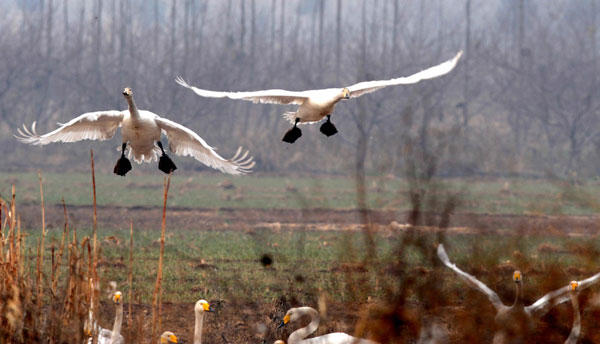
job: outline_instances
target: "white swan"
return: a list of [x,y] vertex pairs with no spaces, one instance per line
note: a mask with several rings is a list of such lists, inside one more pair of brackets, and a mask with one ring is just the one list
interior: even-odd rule
[[579,283],[576,281],[571,281],[570,286],[571,290],[570,295],[571,300],[573,309],[574,317],[572,329],[565,343],[566,344],[576,344],[581,331],[581,318],[578,299],[579,291],[578,287]]
[[330,121],[330,116],[337,102],[343,99],[355,98],[388,86],[414,84],[422,80],[435,78],[446,74],[453,70],[462,54],[461,50],[455,57],[450,60],[406,77],[401,77],[393,79],[361,82],[348,87],[300,91],[290,91],[278,89],[274,89],[250,92],[222,92],[206,90],[191,86],[181,77],[176,77],[176,82],[182,86],[190,89],[200,96],[214,98],[225,98],[247,100],[256,103],[294,104],[300,107],[294,112],[285,112],[284,117],[294,124],[293,128],[284,135],[283,142],[293,143],[302,135],[301,130],[297,127],[297,123],[311,123],[318,122],[327,116],[327,120],[320,128],[321,132],[327,136],[334,135],[338,131]]
[[159,339],[159,343],[161,344],[174,343],[178,343],[178,338],[173,334],[175,333],[168,331],[166,331],[162,333]]
[[204,300],[200,300],[196,302],[194,309],[195,313],[195,323],[193,340],[193,344],[201,344],[202,334],[203,322],[204,312],[212,312],[210,306],[208,302]]
[[[95,324],[95,329],[98,336],[97,344],[124,344],[124,338],[120,333],[122,324],[123,312],[122,293],[119,291],[115,291],[113,295],[112,299],[116,307],[115,318],[112,331],[107,329],[102,328]],[[89,344],[93,343],[92,337],[89,337],[87,343]],[[91,335],[91,333],[86,332],[86,334]]]
[[24,125],[15,136],[21,142],[36,145],[44,145],[55,142],[75,142],[83,140],[107,140],[114,136],[118,127],[121,127],[123,143],[121,148],[122,154],[114,169],[114,173],[123,176],[131,169],[131,164],[125,156],[127,144],[129,144],[129,157],[133,156],[134,160],[138,163],[155,161],[160,152],[159,169],[165,173],[169,173],[177,168],[173,162],[165,153],[160,140],[163,133],[167,138],[170,150],[180,156],[191,156],[208,166],[229,174],[237,175],[249,173],[254,164],[253,157],[248,158],[248,151],[243,154],[240,146],[234,157],[228,160],[223,158],[199,136],[189,128],[145,110],[138,110],[133,98],[133,94],[131,88],[125,88],[123,94],[128,104],[128,110],[120,111],[116,110],[85,113],[64,124],[60,124],[60,128],[43,135],[38,135],[36,131],[36,122],[29,129]]
[[[449,258],[442,244],[437,247],[437,255],[444,264],[458,274],[459,277],[471,287],[478,290],[486,295],[495,308],[497,313],[495,320],[501,329],[494,334],[494,343],[501,343],[508,342],[516,337],[521,337],[529,331],[533,325],[533,320],[541,317],[545,314],[553,307],[570,299],[570,293],[572,290],[572,284],[548,293],[529,306],[525,306],[521,298],[522,292],[522,275],[520,271],[513,272],[513,280],[516,285],[516,296],[513,305],[509,306],[504,305],[497,294],[484,284],[471,275],[459,269],[455,264],[450,262]],[[600,273],[581,281],[576,281],[578,290],[584,289],[600,281]]]
[[320,322],[320,318],[318,312],[314,309],[310,307],[300,307],[289,309],[284,317],[282,322],[278,328],[280,328],[289,323],[297,320],[304,315],[310,316],[311,320],[308,326],[299,329],[290,334],[287,341],[288,344],[371,344],[377,344],[377,342],[351,336],[345,333],[332,333],[308,339],[303,339],[306,337],[316,331]]

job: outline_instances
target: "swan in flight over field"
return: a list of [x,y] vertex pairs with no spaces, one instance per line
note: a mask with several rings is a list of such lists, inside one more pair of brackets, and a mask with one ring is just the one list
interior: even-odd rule
[[378,344],[378,343],[370,340],[354,337],[344,333],[337,332],[307,339],[304,338],[316,331],[320,322],[320,318],[318,312],[314,309],[310,307],[299,307],[289,309],[284,317],[282,322],[277,328],[281,328],[290,322],[294,322],[304,315],[310,316],[311,321],[308,325],[293,332],[288,338],[287,344],[367,344]]
[[340,100],[354,98],[370,93],[388,86],[414,84],[422,80],[430,79],[442,76],[453,70],[462,54],[461,50],[457,55],[452,59],[409,76],[386,80],[360,82],[349,87],[299,91],[290,91],[278,89],[274,89],[249,92],[222,92],[206,90],[191,86],[181,77],[176,77],[176,82],[182,86],[190,89],[200,96],[212,98],[225,98],[246,100],[256,103],[294,104],[299,106],[296,112],[286,112],[283,116],[295,125],[283,137],[284,142],[293,143],[302,135],[301,130],[297,127],[297,123],[315,123],[327,117],[327,121],[321,126],[320,131],[327,136],[331,136],[338,132],[336,128],[331,122],[330,118],[335,106]]
[[174,343],[178,343],[178,338],[173,334],[175,333],[168,331],[166,331],[162,333],[159,339],[159,343],[162,344]]
[[[124,344],[124,338],[120,333],[122,324],[123,312],[122,294],[119,290],[113,293],[112,299],[115,304],[116,308],[115,318],[112,331],[102,328],[96,325],[94,330],[97,332],[98,339],[97,342],[99,344]],[[89,337],[87,343],[89,344],[93,343],[91,335],[94,335],[86,329],[86,333]]]
[[210,305],[206,300],[200,300],[196,302],[194,310],[195,312],[195,323],[193,339],[193,344],[201,344],[204,312],[212,312]]
[[129,143],[129,157],[133,156],[134,160],[138,163],[155,161],[160,152],[159,169],[167,174],[177,169],[175,165],[165,152],[160,140],[163,133],[167,138],[170,150],[180,156],[191,156],[208,166],[229,174],[240,175],[248,173],[254,165],[253,157],[248,157],[247,150],[243,155],[240,147],[234,157],[228,160],[223,158],[199,136],[189,128],[145,110],[138,110],[133,98],[133,91],[129,88],[125,88],[123,94],[128,104],[128,110],[120,111],[116,110],[85,113],[64,124],[60,124],[60,128],[43,135],[37,135],[34,121],[30,130],[24,125],[15,136],[20,142],[36,145],[44,145],[55,142],[75,142],[83,140],[108,140],[114,136],[118,127],[121,127],[122,139],[121,156],[114,168],[114,173],[123,176],[132,168],[130,162],[125,156],[126,147]]
[[533,320],[541,318],[545,314],[553,307],[567,301],[573,297],[573,283],[578,284],[575,288],[579,291],[589,287],[594,284],[600,281],[600,273],[581,281],[575,281],[566,286],[546,294],[531,305],[525,306],[521,298],[522,294],[522,275],[520,271],[513,272],[513,280],[516,286],[516,294],[514,303],[510,306],[504,305],[497,294],[484,284],[473,276],[459,269],[455,264],[450,262],[449,258],[442,244],[439,244],[437,251],[438,256],[443,263],[445,265],[457,273],[460,278],[471,287],[478,290],[486,295],[497,311],[495,321],[501,328],[494,336],[494,343],[503,343],[510,342],[515,337],[521,337],[533,327]]
[[576,281],[571,281],[570,286],[571,290],[570,295],[571,300],[573,309],[574,317],[572,329],[565,343],[566,344],[576,344],[581,331],[581,318],[579,304],[578,299],[579,291],[579,283]]

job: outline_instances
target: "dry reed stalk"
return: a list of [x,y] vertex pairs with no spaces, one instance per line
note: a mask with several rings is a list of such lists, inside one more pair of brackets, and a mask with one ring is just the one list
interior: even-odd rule
[[161,314],[162,306],[161,308],[162,294],[162,272],[165,241],[166,221],[166,209],[168,194],[172,173],[170,173],[168,177],[164,181],[163,207],[161,227],[161,231],[160,250],[158,267],[156,285],[153,294],[152,330],[151,335],[151,342],[154,342],[157,336],[157,329],[161,327]]
[[[97,252],[97,213],[96,188],[95,175],[94,160],[93,151],[94,150],[90,149],[91,161],[91,173],[92,177],[93,197],[93,224],[92,245],[93,249],[92,268],[92,274],[94,281],[99,282],[96,268],[97,268],[98,259]],[[95,288],[91,291],[94,295],[93,300],[92,309],[96,309],[99,301],[99,292]],[[95,335],[92,343],[96,342]]]
[[37,287],[38,306],[40,310],[43,305],[43,287],[42,289],[43,281],[43,274],[42,272],[44,264],[45,238],[46,234],[45,215],[45,211],[43,189],[43,184],[41,171],[38,171],[39,184],[40,188],[41,209],[42,213],[42,236],[40,250],[40,259],[38,272]]
[[131,218],[130,223],[130,234],[129,257],[129,266],[128,277],[129,291],[128,320],[128,327],[131,328],[132,326],[132,314],[133,292],[133,236],[133,221]]
[[54,276],[52,279],[52,284],[51,289],[53,294],[56,294],[57,287],[58,281],[58,274],[56,273],[59,269],[62,263],[62,258],[64,253],[65,243],[68,237],[68,219],[65,202],[63,197],[62,202],[63,208],[65,221],[60,245],[59,247],[58,256],[56,260],[53,264],[53,270]]

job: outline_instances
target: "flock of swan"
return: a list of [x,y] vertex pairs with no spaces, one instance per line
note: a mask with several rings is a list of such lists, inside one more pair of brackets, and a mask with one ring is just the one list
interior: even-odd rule
[[[195,132],[182,125],[146,110],[139,110],[133,99],[133,91],[129,88],[125,88],[123,94],[128,104],[128,109],[123,111],[115,110],[85,113],[63,124],[59,123],[59,128],[43,135],[37,134],[35,121],[30,127],[18,128],[16,138],[21,142],[34,145],[44,145],[56,142],[75,142],[83,140],[107,140],[112,138],[120,126],[122,135],[121,155],[114,168],[114,173],[123,177],[133,168],[128,158],[132,158],[138,163],[156,161],[159,156],[159,169],[167,174],[178,168],[166,153],[161,142],[161,135],[166,135],[171,152],[181,156],[191,156],[206,165],[228,174],[241,175],[249,173],[254,165],[253,157],[248,157],[248,150],[242,154],[241,146],[232,158],[224,159]],[[413,84],[423,80],[439,77],[453,70],[462,54],[461,50],[455,57],[448,61],[406,77],[383,80],[361,82],[348,87],[302,91],[298,92],[276,89],[251,92],[219,92],[200,89],[189,85],[180,76],[175,80],[180,85],[190,89],[201,97],[240,99],[263,103],[292,104],[299,105],[298,111],[283,114],[295,126],[282,137],[284,142],[293,143],[302,135],[297,123],[315,123],[327,117],[327,121],[321,127],[321,132],[328,136],[334,135],[338,131],[329,118],[336,104],[343,99],[355,98],[388,86]],[[128,150],[128,157],[124,156]]]
[[[522,339],[534,329],[534,320],[539,319],[553,307],[570,300],[573,308],[573,322],[571,331],[565,342],[567,344],[576,344],[581,332],[581,318],[578,300],[579,292],[600,281],[600,273],[581,281],[571,281],[567,286],[548,293],[529,306],[524,306],[522,298],[522,273],[515,270],[512,277],[516,287],[515,299],[512,305],[508,306],[502,303],[498,295],[488,287],[473,276],[463,271],[450,261],[442,243],[437,246],[437,254],[442,263],[456,273],[458,277],[471,287],[485,294],[495,308],[497,313],[495,319],[497,330],[494,334],[493,343],[497,344],[522,342]],[[311,307],[296,307],[288,310],[277,328],[281,328],[306,316],[310,318],[309,324],[291,333],[287,340],[287,344],[379,344],[374,341],[356,337],[340,332],[331,333],[307,339],[305,339],[318,329],[320,318],[318,311]],[[124,344],[124,339],[120,333],[123,316],[122,293],[115,290],[112,294],[112,300],[115,305],[115,318],[112,330],[104,329],[97,325],[93,320],[93,309],[89,310],[89,317],[84,326],[84,332],[88,337],[85,343],[92,344],[92,336],[97,336],[98,344]],[[210,304],[205,300],[198,300],[194,306],[195,318],[193,344],[201,344],[204,316],[204,312],[211,312]],[[159,337],[159,343],[178,343],[177,336],[172,332],[166,331]],[[419,344],[445,342],[433,340],[417,340]],[[277,340],[273,344],[286,344],[284,340]]]

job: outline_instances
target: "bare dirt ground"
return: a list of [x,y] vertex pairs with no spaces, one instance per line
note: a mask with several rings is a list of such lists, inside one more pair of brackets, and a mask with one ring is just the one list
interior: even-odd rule
[[[250,230],[255,228],[319,230],[358,230],[362,228],[363,218],[357,209],[340,210],[324,209],[235,209],[229,208],[213,209],[172,207],[167,210],[167,227],[176,230]],[[600,233],[600,216],[496,215],[465,213],[458,213],[451,216],[445,227],[449,233],[480,234],[528,235],[573,236],[596,235]],[[101,206],[98,210],[98,228],[111,229],[127,229],[131,219],[135,228],[146,229],[160,229],[162,209],[158,207],[123,207]],[[417,215],[392,211],[369,210],[368,216],[370,223],[378,230],[401,230],[408,227],[408,218],[418,218],[421,230],[440,230],[439,226],[444,222],[441,214],[423,213]],[[80,227],[91,227],[93,210],[91,206],[67,206],[70,224]],[[41,224],[40,207],[28,205],[19,207],[23,228],[39,228]],[[62,205],[46,205],[46,222],[50,228],[62,228],[64,221]]]

